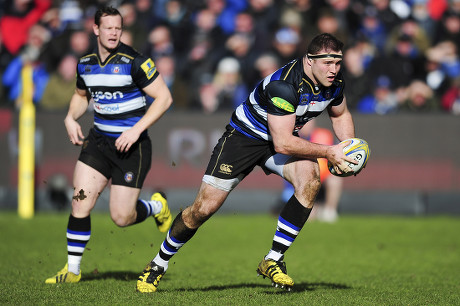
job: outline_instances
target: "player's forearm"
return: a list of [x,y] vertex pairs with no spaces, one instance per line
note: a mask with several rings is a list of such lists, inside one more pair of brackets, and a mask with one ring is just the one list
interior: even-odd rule
[[168,97],[157,98],[148,109],[146,113],[133,127],[139,134],[146,130],[158,121],[164,114],[168,110],[172,103],[172,99],[169,95]]
[[277,139],[279,140],[274,139],[275,151],[282,154],[293,156],[300,158],[314,159],[319,158],[327,158],[327,151],[330,146],[310,142],[306,140],[299,137],[293,136]]
[[82,96],[80,92],[79,94],[77,89],[76,91],[72,97],[70,103],[68,112],[66,118],[66,120],[78,120],[86,111],[88,107],[88,101],[86,97],[87,96]]
[[331,117],[331,118],[333,129],[338,139],[341,141],[355,137],[355,131],[354,124],[351,113],[347,111],[348,112],[344,112],[341,116],[337,117]]

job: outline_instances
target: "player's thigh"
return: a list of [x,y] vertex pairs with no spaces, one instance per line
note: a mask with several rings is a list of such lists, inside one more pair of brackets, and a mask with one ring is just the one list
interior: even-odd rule
[[140,189],[132,187],[120,185],[114,185],[112,184],[110,192],[110,202],[109,206],[112,219],[125,218],[135,215],[137,201],[140,193]]
[[94,207],[99,196],[109,181],[105,176],[93,168],[80,161],[77,161],[75,168],[73,180],[74,191],[72,201],[72,214],[74,217],[81,218],[88,216],[90,212]]
[[313,205],[313,202],[321,186],[320,177],[320,172],[317,160],[301,159],[292,159],[284,165],[283,170],[285,179],[289,181],[294,187],[294,193],[301,203],[309,207]]
[[320,173],[319,166],[317,160],[313,159],[300,159],[292,158],[284,164],[283,170],[284,178],[292,184],[296,188],[301,187],[311,181],[320,181]]

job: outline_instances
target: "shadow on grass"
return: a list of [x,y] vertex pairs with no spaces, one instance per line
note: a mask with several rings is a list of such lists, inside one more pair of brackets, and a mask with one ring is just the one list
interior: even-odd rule
[[352,289],[352,287],[342,284],[321,282],[317,283],[309,283],[306,282],[302,283],[296,283],[290,293],[286,290],[272,287],[271,285],[255,283],[247,283],[226,285],[203,287],[205,288],[179,288],[174,291],[217,291],[231,289],[256,288],[269,289],[266,293],[271,294],[287,294],[295,292],[312,291],[320,289],[332,290],[343,289]]
[[[290,292],[280,289],[275,289],[270,284],[248,283],[209,286],[202,288],[181,288],[173,290],[183,292],[187,291],[191,292],[196,291],[219,291],[231,289],[256,288],[260,288],[270,290],[265,293],[274,294],[280,294],[296,292],[313,291],[321,289],[330,290],[335,290],[352,289],[352,287],[343,284],[322,282],[311,283],[307,282],[296,283]],[[96,270],[91,273],[86,273],[82,275],[81,282],[89,281],[111,279],[123,281],[136,281],[140,277],[138,273],[127,271],[117,271],[103,272],[101,273]],[[169,289],[164,291],[170,291]]]
[[86,273],[82,274],[81,282],[88,281],[98,280],[111,279],[125,281],[133,281],[137,280],[140,274],[140,271],[139,273],[135,273],[130,271],[117,271],[103,272],[99,272],[96,270],[90,273]]

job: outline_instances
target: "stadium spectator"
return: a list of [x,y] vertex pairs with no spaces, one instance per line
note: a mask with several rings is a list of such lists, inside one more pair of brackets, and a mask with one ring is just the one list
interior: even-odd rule
[[353,37],[353,33],[358,33],[358,29],[360,26],[364,8],[364,4],[363,1],[341,0],[326,0],[327,7],[331,9],[333,13],[339,24],[339,28],[349,34],[348,41],[343,41],[347,44],[352,42],[351,40]]
[[155,62],[155,63],[159,72],[160,72],[166,84],[172,93],[173,99],[175,101],[171,109],[172,110],[187,110],[189,106],[188,88],[186,83],[183,79],[181,75],[177,73],[176,62],[175,57],[168,55],[158,57]]
[[378,17],[376,8],[372,6],[367,6],[364,11],[364,15],[360,26],[358,30],[358,34],[362,36],[367,40],[371,42],[376,48],[381,55],[385,50],[385,45],[387,41],[388,34],[387,30],[382,22]]
[[270,34],[274,33],[279,26],[280,2],[273,0],[247,0],[248,4],[247,12],[253,16],[255,22],[254,26],[255,30],[259,33],[268,32],[262,36],[266,37]]
[[324,8],[319,10],[318,15],[316,22],[316,29],[315,34],[320,33],[328,33],[332,34],[337,37],[342,41],[347,42],[345,41],[350,41],[350,34],[348,31],[348,27],[341,27],[340,24],[339,19],[335,13],[334,15],[334,11],[328,8]]
[[[134,3],[127,2],[120,5],[119,10],[123,17],[123,29],[131,33],[132,37],[132,42],[131,46],[137,50],[141,50],[144,46],[149,32],[152,27],[151,17],[148,17],[149,13],[149,7],[144,7],[145,0],[138,0]],[[139,5],[143,12],[138,10]]]
[[460,115],[460,78],[456,78],[452,83],[451,87],[447,89],[443,96],[441,98],[441,102],[442,108],[446,111],[455,115]]
[[428,49],[425,54],[426,60],[426,76],[424,80],[427,84],[434,92],[436,99],[439,99],[445,92],[450,85],[452,80],[460,76],[460,60],[457,52],[457,48],[454,42],[448,40],[446,41],[442,41]]
[[[394,28],[400,24],[401,20],[397,14],[390,8],[390,0],[370,0],[370,2],[375,9],[375,13],[377,18],[384,27],[386,33],[388,33]],[[414,3],[422,1],[427,1],[425,0],[415,0]]]
[[88,33],[82,29],[77,29],[73,30],[66,30],[60,35],[49,41],[44,47],[44,49],[41,54],[40,59],[45,63],[46,67],[49,72],[53,72],[58,69],[58,65],[64,56],[68,54],[73,54],[77,58],[79,58],[88,52],[93,46],[91,46],[91,41],[89,33]]
[[34,0],[33,2],[25,0],[13,0],[8,8],[5,9],[5,14],[0,19],[0,32],[2,36],[2,42],[6,49],[12,56],[16,56],[27,42],[30,28],[39,22],[40,19],[52,3],[50,0]]
[[[76,164],[74,173],[72,207],[67,226],[67,265],[54,276],[45,280],[47,284],[80,282],[81,276],[80,267],[83,253],[91,235],[91,221],[90,214],[99,196],[111,180],[109,207],[112,219],[117,226],[124,227],[142,222],[152,215],[159,230],[166,233],[171,223],[171,216],[164,193],[154,193],[149,201],[139,199],[140,191],[151,164],[151,140],[146,131],[167,111],[172,102],[169,90],[151,59],[140,54],[134,49],[120,42],[122,31],[122,17],[118,10],[111,7],[103,7],[95,13],[94,33],[97,38],[97,49],[79,60],[77,68],[77,84],[64,122],[71,144],[82,146],[80,156]],[[94,102],[94,126],[90,129],[88,137],[84,138],[81,127],[77,120],[87,111],[89,95]],[[146,106],[145,95],[150,96],[156,100],[150,107]]]
[[[233,113],[224,133],[214,149],[197,195],[192,206],[187,207],[177,215],[158,253],[152,261],[148,263],[137,281],[137,290],[144,293],[155,292],[160,281],[168,268],[168,263],[184,244],[192,238],[200,226],[208,220],[223,204],[230,192],[257,166],[263,167],[267,174],[274,173],[294,184],[295,192],[280,213],[271,248],[259,264],[258,272],[282,287],[291,288],[294,283],[291,277],[287,275],[286,266],[283,260],[285,252],[289,249],[310,215],[316,195],[320,187],[319,167],[316,161],[319,157],[327,158],[339,173],[351,171],[347,163],[357,163],[343,153],[344,144],[329,146],[315,144],[297,136],[297,132],[309,121],[327,109],[336,135],[341,141],[355,136],[352,117],[346,106],[340,69],[343,44],[330,34],[321,34],[312,40],[305,55],[278,69],[273,75],[266,78],[252,91],[246,100]],[[300,103],[300,93],[305,99]],[[309,101],[311,107],[305,107]]]
[[440,42],[448,40],[453,42],[457,45],[457,50],[460,50],[460,11],[447,10],[444,14],[441,20],[438,24],[438,26],[435,33],[434,38],[433,44],[435,45]]
[[387,54],[378,55],[372,62],[369,68],[369,72],[371,76],[387,75],[391,80],[393,89],[397,91],[404,90],[410,83],[413,79],[422,79],[426,76],[425,66],[426,68],[424,54],[420,54],[413,43],[411,37],[402,33],[398,38],[393,50]]
[[218,111],[232,111],[246,98],[248,91],[246,85],[242,82],[242,78],[240,72],[240,63],[234,58],[230,57],[226,57],[218,62],[217,70],[211,83],[203,84],[200,90],[200,94],[202,106],[204,113],[209,114]]
[[353,84],[353,86],[347,86],[345,89],[345,93],[347,97],[347,102],[350,108],[351,109],[355,109],[359,101],[365,96],[371,93],[370,90],[374,78],[368,73],[369,67],[375,56],[376,48],[364,38],[358,41],[345,51],[343,62],[343,75],[347,83]]
[[308,35],[308,33],[314,32],[317,16],[317,8],[316,4],[314,0],[293,0],[289,1],[285,1],[281,9],[280,27],[294,27],[292,26],[300,27],[299,32],[304,36]]
[[377,78],[376,83],[373,87],[373,91],[369,94],[363,97],[358,103],[357,110],[361,113],[374,114],[378,114],[383,115],[396,112],[399,107],[399,103],[398,96],[391,87],[391,80],[387,76],[383,75]]
[[269,52],[260,55],[256,60],[254,64],[254,68],[257,73],[257,81],[253,83],[251,83],[252,87],[256,86],[258,82],[259,82],[266,77],[275,71],[276,71],[280,64],[279,60],[277,56]]
[[[423,59],[425,51],[437,47],[441,42],[450,41],[456,45],[458,55],[460,48],[460,0],[447,1],[417,0],[410,1],[376,0],[361,1],[339,0],[293,0],[285,1],[263,0],[206,0],[194,2],[177,0],[161,1],[138,0],[124,1],[117,0],[110,3],[118,5],[125,18],[125,39],[131,31],[134,46],[143,53],[153,58],[165,55],[175,57],[176,72],[191,88],[190,94],[192,103],[184,103],[195,109],[200,109],[198,87],[214,77],[218,61],[227,55],[239,59],[242,75],[246,84],[257,83],[257,72],[250,69],[260,54],[275,51],[273,44],[279,29],[290,29],[298,34],[297,50],[302,50],[306,41],[319,32],[333,33],[349,46],[366,41],[375,54],[371,57],[364,55],[364,72],[372,83],[381,75],[388,75],[395,86],[407,86],[412,79],[422,79],[435,91],[435,98],[442,96],[457,69],[455,65],[449,67],[446,63]],[[97,7],[110,1],[102,0],[95,3],[65,0],[51,6],[50,0],[11,0],[3,2],[0,19],[0,74],[4,73],[14,56],[10,51],[12,43],[20,47],[24,41],[24,29],[38,22],[51,32],[51,39],[38,59],[44,63],[48,73],[55,72],[62,57],[69,52],[69,38],[83,30],[89,35],[92,31],[93,17]],[[153,47],[150,41],[154,32],[159,38]],[[90,48],[94,47],[96,39],[91,35]],[[350,92],[350,107],[355,107],[352,97]],[[289,43],[278,48],[290,49]],[[5,25],[15,30],[5,32]],[[81,39],[77,46],[85,46]],[[406,50],[405,55],[401,54],[400,48]],[[36,22],[28,23],[33,18]]]
[[[414,19],[427,35],[429,37],[431,44],[434,40],[436,28],[436,22],[430,15],[429,8],[427,4],[428,0],[415,0],[413,2],[411,15],[413,19]],[[374,1],[381,2],[376,0]]]
[[52,72],[40,103],[40,109],[51,111],[64,110],[69,106],[69,97],[71,97],[75,89],[75,82],[76,68],[78,59],[73,54],[68,54],[62,58],[62,59],[59,63],[57,71]]
[[38,24],[36,24],[29,29],[29,33],[27,43],[22,49],[19,55],[14,58],[6,68],[4,72],[2,82],[8,94],[9,103],[13,103],[18,109],[22,103],[21,95],[22,91],[22,77],[21,72],[25,65],[30,65],[32,69],[33,95],[33,101],[35,104],[39,103],[41,99],[49,79],[49,73],[46,71],[45,66],[39,59],[40,53],[44,45],[51,37],[49,31],[44,27]]
[[440,103],[434,99],[433,90],[426,84],[420,80],[413,80],[410,84],[404,91],[403,101],[400,107],[401,111],[407,111],[417,113],[422,113],[435,112],[440,110]]
[[385,49],[388,54],[392,53],[394,49],[396,49],[398,44],[401,42],[401,38],[405,38],[405,42],[410,42],[410,56],[413,57],[422,56],[426,51],[429,47],[431,43],[430,38],[422,27],[418,24],[414,18],[410,17],[405,20],[399,25],[393,28],[389,34],[385,44]]
[[[189,39],[193,34],[194,31],[193,24],[190,17],[191,13],[189,8],[190,4],[186,5],[186,3],[182,1],[178,0],[169,0],[165,5],[165,14],[162,18],[161,23],[165,25],[170,29],[173,42],[175,49],[176,57],[181,57],[187,53],[189,44]],[[144,1],[146,0],[139,0]]]
[[161,25],[152,29],[148,35],[147,44],[144,48],[144,54],[154,59],[158,58],[158,57],[167,55],[174,56],[174,46],[169,28],[163,25]]
[[278,57],[278,61],[283,64],[287,64],[291,60],[299,56],[300,52],[298,46],[300,42],[301,38],[299,33],[293,29],[288,27],[284,27],[276,31],[273,41],[271,52]]

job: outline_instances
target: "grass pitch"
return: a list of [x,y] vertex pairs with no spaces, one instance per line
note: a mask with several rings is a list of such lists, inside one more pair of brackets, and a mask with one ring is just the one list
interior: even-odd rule
[[14,212],[0,212],[0,281],[2,285],[0,304],[64,304],[68,305],[81,304],[125,305],[146,304],[175,305],[356,305],[460,305],[460,219],[446,217],[342,216],[335,225],[309,221],[286,255],[288,274],[296,281],[292,292],[273,288],[269,280],[255,277],[257,265],[270,247],[276,224],[276,218],[270,215],[218,214],[209,220],[172,260],[168,271],[161,281],[158,291],[153,294],[140,294],[135,291],[136,280],[146,263],[155,256],[165,236],[156,230],[153,219],[138,225],[121,229],[114,225],[107,214],[92,214],[92,235],[84,255],[82,265],[82,281],[77,284],[46,285],[43,281],[62,268],[66,261],[66,242],[65,233],[68,214],[38,214],[31,220],[20,220]]

